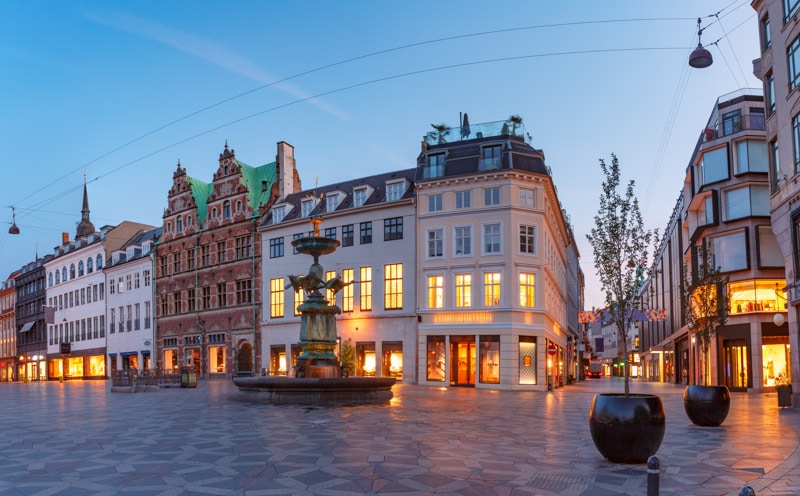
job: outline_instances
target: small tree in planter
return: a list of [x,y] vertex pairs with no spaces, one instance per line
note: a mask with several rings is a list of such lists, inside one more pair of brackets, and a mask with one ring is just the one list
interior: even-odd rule
[[590,430],[594,444],[602,455],[610,461],[624,463],[645,463],[659,448],[665,432],[665,413],[660,397],[653,395],[630,395],[627,347],[628,333],[631,327],[644,268],[648,267],[648,248],[658,235],[655,231],[645,230],[637,199],[634,193],[634,180],[629,182],[623,195],[617,190],[620,186],[620,167],[616,156],[612,154],[611,165],[600,159],[600,166],[605,176],[598,212],[595,218],[595,226],[587,237],[593,249],[595,267],[605,294],[609,318],[616,326],[623,356],[624,394],[595,394],[590,413]]
[[347,377],[352,373],[355,367],[355,349],[352,345],[350,337],[341,343],[340,356],[340,367],[344,376]]
[[710,384],[710,344],[720,328],[726,324],[728,316],[728,307],[725,292],[728,282],[728,277],[722,275],[720,268],[714,266],[713,256],[708,248],[707,240],[697,247],[695,276],[691,278],[688,266],[684,265],[684,281],[682,285],[682,304],[690,333],[698,339],[701,347],[701,385],[688,385],[684,393],[684,405],[687,415],[694,424],[702,426],[717,426],[724,422],[730,407],[730,394],[727,386],[714,386]]

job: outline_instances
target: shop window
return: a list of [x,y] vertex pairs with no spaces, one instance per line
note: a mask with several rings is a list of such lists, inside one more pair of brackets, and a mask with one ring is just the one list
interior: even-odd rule
[[787,302],[785,293],[783,289],[785,285],[785,280],[765,279],[760,280],[755,280],[741,281],[729,284],[730,306],[730,314],[739,314],[757,312],[768,312],[785,311]]
[[428,381],[445,382],[446,347],[444,336],[427,336],[427,350],[426,355],[427,367],[426,378]]
[[225,373],[226,371],[225,346],[209,346],[209,365],[211,373]]
[[399,381],[401,381],[403,377],[403,351],[402,342],[382,342],[382,352],[383,356],[382,361],[382,376],[395,378]]
[[443,275],[433,275],[428,277],[428,308],[434,309],[435,308],[443,308]]
[[164,370],[176,370],[178,367],[178,357],[176,349],[168,349],[164,351]]
[[537,367],[536,354],[536,337],[520,336],[519,351],[519,384],[524,385],[533,385],[537,384],[537,378],[536,371]]
[[356,343],[356,372],[358,376],[375,377],[376,372],[375,342],[367,342],[365,343]]
[[778,381],[784,381],[791,382],[789,348],[788,336],[762,336],[762,350],[763,386],[768,387],[774,387]]
[[499,336],[493,335],[489,336],[480,336],[479,368],[480,372],[479,379],[480,383],[489,383],[496,384],[500,382],[500,343]]

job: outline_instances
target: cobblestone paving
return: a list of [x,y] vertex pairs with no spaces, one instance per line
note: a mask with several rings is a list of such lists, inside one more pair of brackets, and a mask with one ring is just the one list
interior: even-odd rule
[[[591,380],[545,393],[395,385],[395,399],[384,405],[329,407],[277,406],[259,403],[227,381],[200,381],[197,389],[164,389],[154,392],[130,394],[110,393],[110,382],[0,384],[0,404],[4,413],[0,435],[0,495],[94,495],[117,494],[148,495],[351,495],[355,494],[538,495],[610,496],[647,494],[646,466],[608,463],[596,450],[589,435],[588,412],[595,392],[622,391],[621,381],[607,379]],[[681,387],[633,381],[632,391],[661,394],[667,414],[666,436],[660,450],[660,495],[736,495],[742,486],[751,485],[759,496],[800,495],[800,410],[778,408],[776,395],[733,393],[730,416],[720,428],[694,427],[683,412]]]

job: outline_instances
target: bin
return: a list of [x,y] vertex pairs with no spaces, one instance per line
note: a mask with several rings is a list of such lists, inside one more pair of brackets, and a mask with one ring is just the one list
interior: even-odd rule
[[181,388],[197,388],[197,375],[194,366],[185,366],[181,368]]
[[792,405],[791,399],[792,391],[792,385],[780,385],[776,387],[778,398],[778,407],[791,407]]

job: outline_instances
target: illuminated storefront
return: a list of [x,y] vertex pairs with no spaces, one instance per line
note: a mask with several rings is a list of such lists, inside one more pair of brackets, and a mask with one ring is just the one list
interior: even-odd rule
[[49,377],[53,379],[69,380],[74,379],[106,379],[106,359],[104,354],[99,355],[74,356],[54,358],[48,361],[48,367]]

